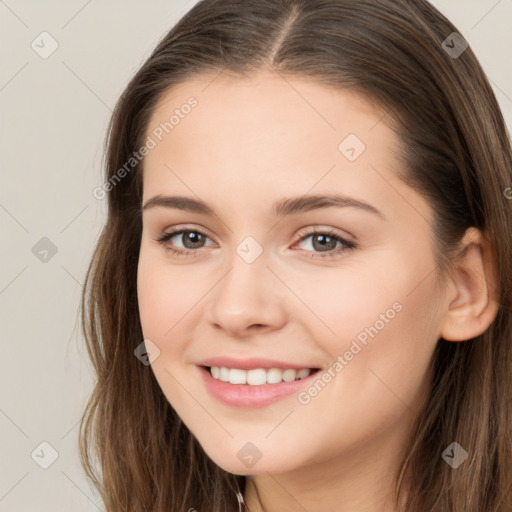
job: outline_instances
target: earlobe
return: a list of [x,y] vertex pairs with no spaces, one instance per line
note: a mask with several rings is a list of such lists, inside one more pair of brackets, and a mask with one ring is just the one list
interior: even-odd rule
[[496,317],[499,307],[496,295],[497,291],[495,273],[493,265],[492,248],[490,243],[479,229],[471,227],[466,232],[461,242],[462,250],[461,256],[454,265],[449,277],[449,288],[451,292],[447,299],[446,309],[441,324],[440,336],[447,341],[465,341],[480,335],[487,330]]

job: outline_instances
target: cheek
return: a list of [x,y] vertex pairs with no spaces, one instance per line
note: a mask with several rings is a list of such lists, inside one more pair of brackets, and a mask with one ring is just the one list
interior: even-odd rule
[[166,264],[159,253],[155,254],[143,246],[139,258],[137,278],[137,290],[139,311],[142,329],[145,337],[150,339],[161,340],[169,339],[174,332],[180,319],[184,318],[191,309],[199,300],[204,293],[200,288],[199,281],[193,273],[187,271],[185,267]]
[[347,303],[350,314],[336,324],[337,342],[329,343],[329,351],[335,361],[341,355],[343,368],[339,372],[340,378],[334,379],[333,393],[343,397],[344,403],[351,403],[355,410],[372,410],[376,422],[382,422],[387,417],[398,417],[406,407],[411,409],[421,405],[424,393],[428,386],[429,377],[428,370],[438,339],[437,326],[436,291],[432,280],[427,280],[412,293],[400,289],[365,302],[358,302],[359,309]]
[[[286,283],[292,283],[293,289],[303,302],[301,315],[296,318],[304,317],[316,336],[329,339],[329,330],[333,340],[349,340],[358,335],[363,339],[365,330],[376,323],[379,328],[395,318],[403,300],[409,279],[405,273],[392,279],[386,279],[382,276],[393,275],[393,270],[386,266],[386,262],[381,259],[380,264],[375,264],[376,257],[373,261],[360,261],[341,264],[339,268],[319,268],[315,273],[287,274]],[[290,304],[296,303],[297,300],[290,296]],[[384,321],[380,318],[384,314]],[[300,309],[296,309],[297,315]]]
[[159,274],[157,265],[150,265],[142,256],[139,262],[137,281],[137,291],[140,319],[144,337],[152,339],[160,336],[172,325],[166,326],[163,325],[163,320],[165,315],[169,315],[174,309],[173,299],[174,295],[172,293],[168,293],[166,280]]
[[361,396],[378,406],[378,401],[389,395],[391,402],[396,401],[397,396],[405,402],[413,402],[425,376],[438,339],[439,309],[438,303],[439,295],[429,261],[415,259],[404,254],[402,258],[397,253],[387,260],[380,258],[381,266],[366,266],[365,270],[352,268],[339,274],[339,279],[333,279],[328,283],[316,281],[303,284],[301,297],[308,297],[308,306],[322,321],[324,325],[315,319],[316,342],[328,353],[333,364],[341,356],[344,360],[333,371],[342,378],[336,379],[333,388],[343,395],[350,389],[357,389]]
[[138,303],[140,319],[144,339],[152,341],[159,349],[159,356],[152,361],[151,368],[160,387],[167,399],[176,409],[180,415],[186,411],[188,395],[183,393],[181,386],[176,382],[183,382],[184,378],[182,374],[187,344],[189,339],[186,334],[191,307],[199,300],[195,296],[199,291],[197,287],[186,286],[187,280],[182,272],[175,268],[173,274],[169,272],[170,267],[165,265],[151,254],[145,254],[142,249],[139,259],[137,282]]

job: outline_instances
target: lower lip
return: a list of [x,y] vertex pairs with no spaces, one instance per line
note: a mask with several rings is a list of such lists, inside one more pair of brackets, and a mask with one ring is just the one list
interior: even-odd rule
[[298,392],[306,385],[310,383],[312,379],[319,372],[314,372],[305,378],[289,382],[283,382],[276,384],[268,384],[254,386],[245,384],[233,384],[215,379],[211,376],[209,368],[198,366],[206,387],[212,395],[222,402],[228,405],[237,407],[248,408],[262,407],[275,402],[282,398]]

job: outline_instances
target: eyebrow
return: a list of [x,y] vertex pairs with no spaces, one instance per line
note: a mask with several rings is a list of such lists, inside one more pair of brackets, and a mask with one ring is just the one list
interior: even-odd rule
[[[283,199],[275,203],[272,211],[275,216],[285,216],[307,212],[317,209],[331,207],[354,207],[375,214],[385,220],[385,217],[382,212],[372,205],[361,200],[337,194],[329,194],[327,195],[316,195],[302,196]],[[156,195],[150,199],[143,205],[142,210],[147,210],[156,207],[172,208],[195,213],[211,216],[216,215],[214,209],[202,201],[187,197],[181,196],[172,196]]]

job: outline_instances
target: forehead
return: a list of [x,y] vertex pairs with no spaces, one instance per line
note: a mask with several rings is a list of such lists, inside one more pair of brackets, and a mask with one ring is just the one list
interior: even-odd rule
[[261,165],[265,155],[273,159],[274,167],[287,162],[286,167],[295,166],[306,158],[317,158],[320,167],[325,160],[333,162],[344,156],[339,146],[350,134],[349,141],[357,143],[360,152],[364,144],[365,157],[370,154],[380,158],[399,142],[395,134],[387,125],[383,111],[370,104],[353,91],[319,83],[312,78],[286,76],[268,72],[262,72],[246,78],[224,74],[196,76],[174,86],[164,93],[150,117],[146,133],[154,138],[157,146],[145,159],[146,168],[165,154],[183,157],[196,159],[222,157],[224,166],[250,160],[253,166]]
[[353,91],[324,84],[307,77],[290,77],[267,72],[244,78],[224,74],[197,76],[172,87],[160,99],[149,121],[146,136],[154,138],[155,146],[144,158],[144,199],[157,194],[179,192],[187,195],[214,196],[222,203],[228,193],[230,203],[247,200],[249,194],[257,205],[271,196],[306,194],[313,187],[313,192],[343,191],[361,197],[373,198],[380,204],[386,199],[396,200],[381,178],[393,181],[392,171],[397,169],[396,151],[400,141],[381,110]]
[[[226,133],[231,127],[239,136],[273,134],[277,129],[281,134],[318,131],[339,137],[346,128],[361,134],[372,129],[378,120],[385,129],[384,110],[365,100],[363,96],[352,89],[337,87],[319,82],[311,77],[283,75],[267,71],[262,71],[248,77],[242,77],[225,73],[195,76],[172,87],[164,93],[153,112],[148,127],[148,133],[162,122],[168,121],[175,111],[184,110],[184,116],[193,118],[187,124],[194,124],[194,133],[187,133],[187,129],[173,130],[176,140],[180,134],[200,136],[212,131]],[[191,111],[187,106],[192,97],[197,104]],[[181,114],[180,121],[185,120]],[[295,125],[300,120],[300,126]]]

